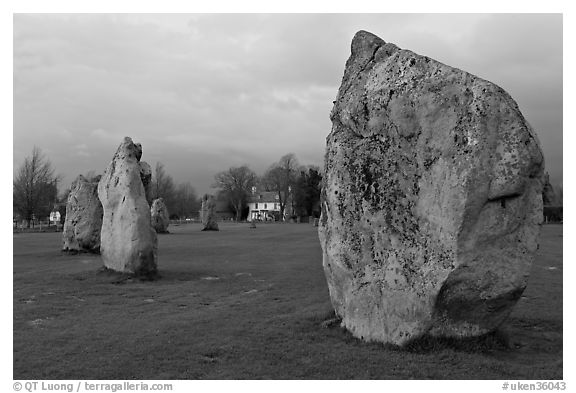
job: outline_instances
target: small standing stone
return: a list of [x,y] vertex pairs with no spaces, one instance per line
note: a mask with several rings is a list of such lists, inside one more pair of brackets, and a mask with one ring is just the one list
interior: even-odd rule
[[169,225],[169,215],[168,210],[164,202],[163,198],[158,198],[153,201],[151,208],[151,218],[152,226],[157,233],[169,233],[167,229]]
[[203,226],[203,231],[217,231],[219,230],[216,218],[215,211],[215,205],[214,196],[206,194],[202,197],[201,218]]
[[80,174],[76,180],[72,183],[66,206],[66,217],[63,229],[63,251],[100,253],[100,236],[102,224],[103,209],[97,194],[98,182],[90,182]]

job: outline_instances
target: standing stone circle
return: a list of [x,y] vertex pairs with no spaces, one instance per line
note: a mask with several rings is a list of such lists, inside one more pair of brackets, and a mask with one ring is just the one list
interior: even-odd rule
[[157,270],[157,236],[151,224],[150,208],[146,199],[144,186],[141,177],[140,159],[142,154],[141,144],[134,144],[131,138],[126,137],[117,150],[111,162],[106,169],[98,185],[98,196],[102,204],[104,212],[101,236],[101,254],[105,267],[120,272],[137,275],[148,276],[154,275]]
[[504,321],[524,290],[537,247],[542,215],[542,180],[544,161],[537,137],[522,115],[516,103],[504,90],[490,82],[388,43],[369,33],[360,30],[354,37],[342,82],[331,114],[332,130],[327,138],[322,195],[322,212],[319,233],[323,254],[323,265],[333,306],[342,323],[355,337],[400,345],[422,335],[461,337],[479,335],[492,331]]
[[79,175],[72,184],[68,197],[66,207],[66,217],[63,229],[63,251],[100,253],[100,234],[102,225],[103,209],[97,194],[98,181],[92,182],[88,180],[83,176]]
[[217,231],[219,230],[216,218],[215,209],[215,203],[214,196],[206,194],[202,197],[201,214],[201,219],[203,226],[202,231]]
[[168,233],[167,229],[169,225],[169,215],[168,210],[164,202],[163,198],[158,198],[153,201],[151,208],[151,222],[152,226],[157,233]]

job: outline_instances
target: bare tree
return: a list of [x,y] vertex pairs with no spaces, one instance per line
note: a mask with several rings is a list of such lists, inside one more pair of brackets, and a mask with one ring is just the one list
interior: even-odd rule
[[40,218],[48,215],[52,209],[57,200],[59,175],[55,177],[51,162],[47,159],[39,148],[34,146],[31,157],[26,157],[23,164],[18,170],[13,182],[13,204],[14,210],[20,214],[27,222],[29,228],[34,217]]
[[245,165],[240,167],[231,167],[226,171],[218,173],[215,177],[215,182],[213,187],[218,188],[225,195],[233,209],[236,217],[236,221],[240,221],[243,208],[245,204],[252,187],[256,184],[257,176],[248,166]]
[[281,217],[284,218],[284,214],[287,204],[290,200],[291,193],[296,183],[300,169],[297,158],[293,153],[290,153],[285,155],[277,162],[271,165],[262,178],[261,182],[267,191],[272,191],[277,193],[280,206]]
[[174,207],[175,197],[175,189],[174,182],[171,176],[165,173],[164,166],[161,162],[157,162],[153,175],[152,179],[151,192],[151,201],[158,198],[163,198],[169,212],[171,212]]
[[293,197],[295,209],[298,215],[314,216],[319,217],[320,213],[320,205],[321,183],[322,177],[320,170],[317,166],[310,166],[306,167],[302,167],[293,189]]
[[200,208],[200,201],[194,188],[189,182],[179,184],[176,188],[174,205],[172,211],[169,210],[170,213],[176,215],[180,218],[186,218],[195,216],[198,212]]

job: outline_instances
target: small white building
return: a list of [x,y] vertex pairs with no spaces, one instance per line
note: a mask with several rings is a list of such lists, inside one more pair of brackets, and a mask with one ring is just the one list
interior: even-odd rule
[[275,192],[270,192],[266,191],[258,192],[254,186],[251,196],[248,201],[248,206],[249,210],[247,220],[250,221],[256,220],[263,221],[274,221],[280,217],[280,206],[278,194]]
[[56,211],[52,211],[50,214],[49,218],[50,222],[56,224],[56,223],[60,223],[61,217],[61,216],[60,212]]

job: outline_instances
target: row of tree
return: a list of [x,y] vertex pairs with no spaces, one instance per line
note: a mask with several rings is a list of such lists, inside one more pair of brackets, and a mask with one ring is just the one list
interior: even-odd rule
[[[263,175],[259,176],[247,166],[233,167],[216,175],[213,186],[219,190],[218,199],[226,201],[238,221],[245,218],[247,205],[254,186],[260,191],[267,191],[276,193],[280,208],[280,216],[283,217],[289,203],[292,214],[303,216],[319,215],[319,208],[321,175],[318,167],[300,165],[295,155],[291,153],[282,157],[268,168]],[[62,218],[65,214],[65,206],[70,189],[66,189],[59,198],[58,193],[58,184],[61,180],[61,175],[56,175],[51,163],[38,147],[34,147],[31,156],[26,158],[14,177],[13,188],[13,202],[14,212],[27,222],[28,227],[35,219],[45,219],[55,207],[59,206]],[[154,168],[150,192],[147,198],[150,203],[157,198],[163,198],[172,218],[181,218],[196,217],[201,206],[200,199],[192,185],[188,182],[177,184],[166,171],[162,163],[158,162]],[[94,171],[90,171],[83,176],[91,181],[98,181],[101,175]]]
[[[277,162],[273,163],[263,175],[259,176],[246,165],[231,168],[216,174],[213,187],[218,189],[218,199],[226,201],[229,209],[233,212],[236,222],[244,219],[247,211],[246,207],[254,186],[259,190],[277,193],[280,209],[280,216],[283,217],[289,203],[294,215],[303,216],[319,216],[320,212],[319,206],[321,185],[322,178],[318,167],[300,165],[295,155],[291,153],[285,155]],[[196,216],[201,206],[200,198],[190,183],[183,183],[176,185],[171,176],[167,174],[162,163],[158,162],[153,173],[151,192],[149,196],[149,202],[162,196],[172,218],[184,218]]]
[[152,177],[151,192],[147,197],[150,205],[154,199],[163,198],[171,218],[175,219],[182,218],[193,217],[197,215],[201,205],[200,199],[192,185],[188,182],[176,184],[171,176],[167,174],[162,163],[158,162],[155,167]]
[[[26,157],[23,163],[16,172],[13,183],[13,211],[30,227],[35,220],[46,219],[54,209],[58,209],[63,220],[65,214],[65,207],[70,189],[66,189],[62,195],[58,197],[58,185],[62,177],[56,174],[49,159],[45,156],[39,148],[34,147],[30,157]],[[147,198],[150,204],[156,198],[163,197],[172,218],[193,217],[198,214],[200,207],[200,200],[194,188],[189,182],[176,184],[170,175],[166,174],[163,163],[157,162],[152,178],[151,191]],[[98,181],[100,176],[97,172],[92,170],[83,176],[90,181]]]
[[219,197],[228,201],[237,221],[242,219],[253,188],[276,193],[280,209],[280,216],[284,218],[288,203],[290,203],[294,216],[320,216],[319,206],[321,185],[322,178],[318,167],[300,165],[296,157],[292,152],[281,157],[279,161],[272,164],[263,175],[259,176],[246,165],[238,167],[232,167],[216,175],[213,187],[219,189]]
[[[253,187],[265,191],[275,192],[278,197],[281,217],[290,203],[295,215],[306,216],[319,215],[319,208],[321,177],[319,168],[312,166],[303,166],[299,164],[295,155],[291,153],[284,156],[277,162],[272,164],[263,175],[259,176],[246,165],[231,168],[216,175],[213,187],[218,189],[218,199],[226,201],[236,220],[239,221],[245,218],[247,204]],[[167,174],[162,163],[158,162],[153,172],[151,192],[149,196],[149,202],[162,196],[172,218],[184,218],[196,216],[201,206],[200,198],[190,183],[183,183],[176,185],[171,176]]]

